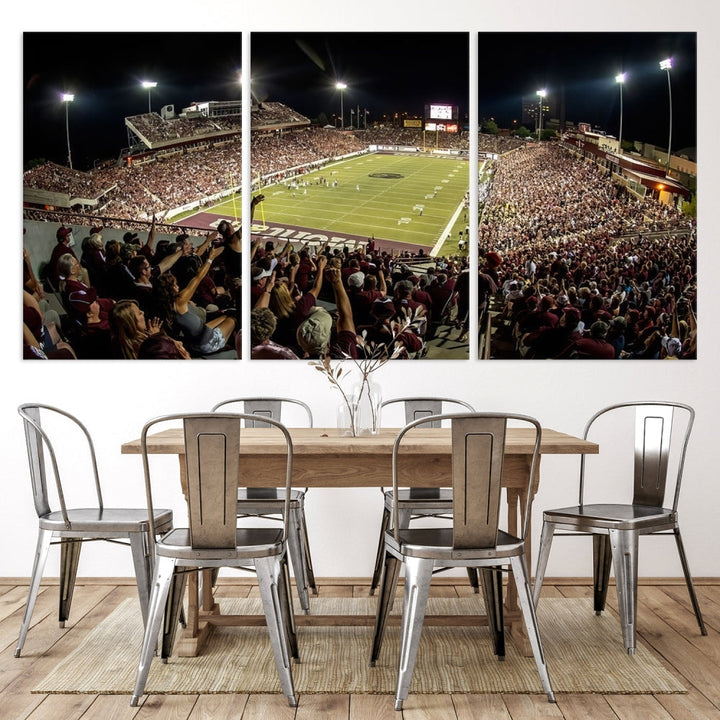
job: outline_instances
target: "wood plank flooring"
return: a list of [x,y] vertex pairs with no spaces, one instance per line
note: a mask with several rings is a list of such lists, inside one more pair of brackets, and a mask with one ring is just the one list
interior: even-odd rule
[[[557,705],[551,705],[541,695],[410,695],[402,712],[394,712],[392,695],[300,695],[298,708],[289,708],[282,695],[254,695],[144,696],[140,707],[130,708],[128,696],[35,695],[30,690],[70,651],[82,642],[88,632],[126,598],[135,596],[135,587],[126,579],[79,579],[75,590],[71,618],[64,630],[57,627],[57,585],[50,582],[41,587],[31,627],[21,659],[13,657],[27,590],[27,579],[0,578],[0,719],[9,720],[564,720],[720,720],[720,579],[697,579],[697,590],[709,635],[701,637],[683,583],[675,579],[643,581],[639,590],[638,633],[642,639],[690,691],[681,695],[557,695]],[[366,579],[319,580],[319,594],[325,597],[367,596],[369,583]],[[584,597],[591,593],[586,579],[547,579],[542,592],[548,597]],[[258,587],[251,580],[221,578],[218,596],[256,596]],[[433,593],[445,596],[468,595],[469,589],[460,578],[439,578],[433,581]],[[613,587],[608,596],[609,612],[617,613]]]

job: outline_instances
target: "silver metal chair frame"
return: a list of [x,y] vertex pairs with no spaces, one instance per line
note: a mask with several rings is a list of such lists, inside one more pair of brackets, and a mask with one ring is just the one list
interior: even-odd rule
[[[309,589],[317,596],[317,589],[311,557],[304,504],[307,488],[303,490],[291,490],[288,532],[288,547],[301,607],[306,614],[310,613],[309,596]],[[283,495],[275,488],[239,488],[237,496],[237,517],[251,516],[277,520],[282,513]],[[296,405],[304,410],[307,416],[308,427],[313,427],[313,419],[310,407],[302,401],[290,398],[273,397],[257,398],[231,398],[215,405],[211,410],[215,412],[222,408],[227,411],[230,405],[240,404],[246,414],[261,418],[268,418],[282,422],[282,405],[289,404]],[[247,427],[263,426],[262,420],[249,420]]]
[[135,707],[143,693],[152,659],[162,631],[162,660],[170,656],[178,620],[187,571],[225,567],[242,568],[252,564],[256,572],[276,666],[282,690],[292,708],[297,705],[289,658],[299,658],[292,607],[286,549],[293,457],[292,440],[286,428],[274,419],[264,419],[263,424],[277,428],[285,436],[287,455],[282,528],[264,527],[242,528],[237,525],[236,507],[237,479],[240,467],[240,441],[243,421],[252,421],[255,417],[248,414],[206,413],[169,415],[150,420],[142,430],[141,443],[148,509],[151,515],[153,507],[151,474],[147,448],[147,434],[160,423],[182,421],[185,439],[189,528],[175,528],[155,543],[156,563],[149,613],[131,705]]
[[394,444],[392,459],[393,489],[397,498],[398,482],[398,453],[404,436],[416,426],[449,418],[452,429],[453,527],[412,529],[399,527],[399,503],[393,505],[393,529],[385,533],[385,567],[379,596],[370,666],[374,666],[378,658],[401,567],[405,566],[405,580],[400,651],[395,709],[400,711],[407,698],[418,649],[433,570],[436,566],[476,568],[480,570],[483,586],[483,595],[495,653],[501,660],[505,653],[502,608],[502,566],[510,566],[517,588],[519,601],[542,686],[550,702],[555,701],[548,674],[532,598],[525,554],[525,537],[528,529],[533,493],[528,491],[521,537],[515,537],[500,529],[501,480],[507,423],[519,421],[535,428],[535,443],[528,476],[528,487],[534,478],[538,460],[542,431],[538,421],[528,416],[490,413],[435,416],[411,422],[399,431]]
[[[398,520],[401,528],[408,528],[412,519],[424,517],[450,518],[452,511],[452,491],[448,488],[406,488],[398,490]],[[464,410],[475,412],[474,408],[468,403],[460,399],[436,397],[404,397],[386,400],[380,405],[383,409],[389,405],[404,403],[405,424],[427,417],[442,415],[445,405],[457,405],[459,413]],[[371,596],[380,583],[383,570],[384,554],[384,536],[386,531],[390,529],[394,496],[393,491],[381,488],[384,498],[384,504],[375,563],[370,589]],[[472,568],[468,568],[469,581],[475,592],[479,592],[479,583],[477,574]],[[427,423],[431,427],[440,427],[439,420]]]
[[[586,483],[585,470],[585,456],[581,456],[578,505],[545,511],[534,588],[534,603],[538,603],[553,539],[558,530],[558,536],[593,535],[594,608],[597,615],[605,608],[611,564],[614,568],[624,646],[629,654],[634,654],[636,643],[638,557],[639,536],[644,535],[674,534],[675,540],[692,605],[702,635],[707,635],[689,569],[678,522],[678,503],[686,453],[695,415],[693,408],[680,402],[642,401],[615,404],[600,410],[586,424],[583,438],[587,439],[597,420],[608,413],[625,408],[635,408],[634,488],[632,504],[604,503],[585,504],[584,499]],[[678,457],[672,507],[664,509],[674,418],[679,413],[683,413],[686,420]]]
[[[91,436],[86,427],[76,418],[64,410],[44,404],[28,403],[20,406],[17,410],[23,419],[35,509],[38,517],[38,536],[28,596],[14,657],[19,657],[25,642],[50,546],[59,542],[61,550],[60,580],[59,623],[62,628],[69,616],[82,546],[85,541],[103,540],[123,544],[128,541],[131,548],[143,621],[147,620],[153,565],[152,544],[150,532],[165,533],[172,529],[173,515],[170,509],[157,509],[149,522],[147,508],[108,508],[104,506],[95,450]],[[48,418],[52,414],[66,418],[70,424],[80,430],[87,443],[90,468],[96,499],[95,507],[73,508],[67,507],[61,474],[55,449],[48,434],[42,425],[42,417]],[[48,470],[53,474],[58,498],[59,509],[53,509],[48,492]]]

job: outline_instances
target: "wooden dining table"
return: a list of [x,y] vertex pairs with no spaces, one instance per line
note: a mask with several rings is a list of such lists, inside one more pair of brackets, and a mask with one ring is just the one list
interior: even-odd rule
[[[399,428],[383,428],[375,435],[352,437],[340,434],[337,428],[289,428],[293,446],[293,487],[337,488],[387,487],[392,485],[392,448]],[[403,438],[398,459],[399,487],[446,487],[450,484],[451,460],[451,428],[418,427]],[[502,480],[506,493],[508,512],[508,531],[516,536],[521,532],[528,491],[536,494],[540,479],[540,462],[536,467],[535,478],[527,485],[535,438],[531,429],[509,427],[507,432]],[[239,487],[283,486],[285,477],[286,447],[284,439],[278,431],[268,428],[246,428],[243,433]],[[215,625],[256,624],[264,621],[264,617],[222,615],[213,596],[212,583],[205,580],[200,590],[195,574],[188,580],[188,611],[187,626],[177,647],[178,654],[189,656],[197,654]],[[540,455],[564,455],[595,454],[600,451],[597,444],[548,428],[543,428]],[[163,430],[147,437],[148,454],[178,455],[179,460],[179,477],[182,488],[186,490],[185,450],[180,427]],[[523,654],[532,654],[518,607],[515,587],[511,582],[506,589],[505,619],[514,640]],[[373,624],[375,617],[361,616],[314,615],[297,616],[296,624]],[[427,621],[439,624],[479,623],[479,618],[437,616]],[[122,443],[121,452],[125,454],[141,454],[140,439]],[[529,569],[531,565],[530,523],[529,522],[526,549]]]

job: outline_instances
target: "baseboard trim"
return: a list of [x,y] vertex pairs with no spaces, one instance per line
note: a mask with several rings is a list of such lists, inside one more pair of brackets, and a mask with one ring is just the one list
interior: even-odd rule
[[[134,585],[136,580],[132,577],[78,577],[76,583],[82,585],[112,585],[117,586]],[[365,586],[370,584],[370,577],[327,577],[329,578],[316,578],[317,585],[354,586]],[[592,577],[546,577],[543,585],[568,586],[592,585]],[[637,579],[640,586],[672,586],[676,585],[685,586],[685,578],[681,577],[646,577]],[[249,585],[257,585],[257,580],[253,577],[242,577],[222,576],[222,584]],[[0,586],[21,585],[29,585],[30,577],[0,577]],[[433,578],[433,585],[456,585],[464,582],[463,577],[459,576]],[[693,583],[697,586],[715,586],[720,585],[720,577],[693,577]],[[41,585],[50,586],[59,585],[59,578],[53,577],[47,577],[42,580]],[[610,577],[610,583],[614,584],[614,579]]]

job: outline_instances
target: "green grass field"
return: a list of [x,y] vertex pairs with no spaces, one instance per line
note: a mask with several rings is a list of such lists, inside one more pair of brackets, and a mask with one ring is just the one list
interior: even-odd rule
[[[419,245],[431,248],[442,238],[447,237],[440,254],[456,253],[458,233],[465,228],[467,220],[462,201],[469,185],[467,161],[442,156],[370,154],[329,165],[293,179],[299,187],[289,187],[288,182],[261,188],[266,200],[255,210],[255,224],[272,223],[294,225],[324,231],[338,232]],[[239,203],[228,201],[212,210],[230,215],[240,212]],[[327,180],[327,185],[317,183],[320,176]]]

